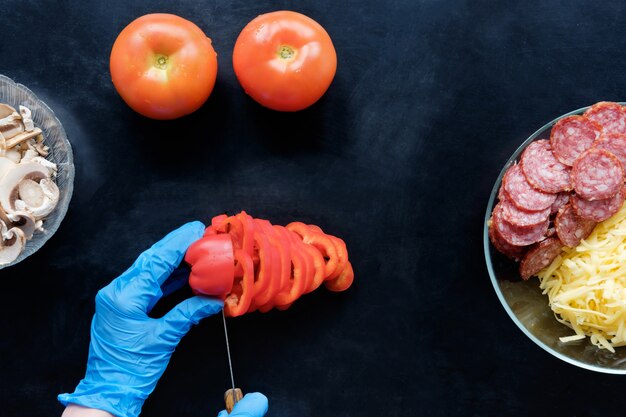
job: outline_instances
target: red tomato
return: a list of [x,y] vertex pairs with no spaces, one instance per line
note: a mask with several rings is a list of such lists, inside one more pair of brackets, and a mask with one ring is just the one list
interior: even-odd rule
[[247,94],[260,104],[271,109],[282,111],[297,111],[308,107],[317,101],[326,91],[334,78],[337,62],[335,49],[327,32],[317,22],[302,14],[290,11],[278,11],[258,16],[243,29],[236,42],[233,54],[233,63],[236,76]]
[[223,297],[232,290],[235,275],[234,254],[232,239],[229,234],[209,234],[200,239],[192,244],[188,249],[185,256],[185,261],[192,266],[191,272],[189,278],[189,284],[194,291],[199,294],[218,296]]
[[217,71],[217,57],[210,40],[199,27],[187,20],[171,14],[150,14],[140,17],[131,23],[120,33],[113,46],[110,58],[110,70],[113,83],[119,94],[132,109],[145,116],[156,119],[174,119],[194,112],[207,100],[214,87]]

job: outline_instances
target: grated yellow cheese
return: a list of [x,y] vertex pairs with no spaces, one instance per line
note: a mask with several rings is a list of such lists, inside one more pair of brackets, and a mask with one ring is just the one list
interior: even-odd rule
[[593,344],[600,348],[615,352],[614,348],[626,345],[626,204],[614,216],[598,225],[587,239],[583,240],[576,248],[564,248],[560,255],[547,267],[538,273],[541,290],[549,297],[549,304],[557,320],[573,329],[576,335],[560,338],[563,343],[581,339],[588,336]]

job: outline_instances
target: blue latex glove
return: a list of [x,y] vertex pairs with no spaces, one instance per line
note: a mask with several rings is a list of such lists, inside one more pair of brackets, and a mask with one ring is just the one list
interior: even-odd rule
[[60,394],[58,400],[65,405],[71,403],[106,411],[118,417],[136,417],[140,412],[144,401],[154,389],[181,338],[203,318],[219,312],[223,305],[222,301],[204,297],[196,296],[183,301],[161,318],[155,319],[146,316],[162,295],[161,286],[182,260],[189,245],[203,236],[204,226],[201,222],[191,222],[169,234],[142,254],[129,269],[99,292],[96,297],[96,310],[91,327],[91,339],[86,374],[72,394]]
[[218,417],[262,417],[268,412],[268,400],[262,393],[248,393],[240,401],[236,403],[231,413],[229,415],[226,410],[222,410],[218,415]]

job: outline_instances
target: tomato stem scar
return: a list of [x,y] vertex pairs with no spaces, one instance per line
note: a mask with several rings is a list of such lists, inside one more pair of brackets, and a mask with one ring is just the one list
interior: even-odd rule
[[168,61],[168,57],[164,55],[157,55],[155,61],[155,66],[158,68],[163,70],[167,68]]
[[295,50],[291,46],[285,45],[280,45],[278,51],[278,55],[281,59],[285,60],[289,60],[293,59],[295,54]]

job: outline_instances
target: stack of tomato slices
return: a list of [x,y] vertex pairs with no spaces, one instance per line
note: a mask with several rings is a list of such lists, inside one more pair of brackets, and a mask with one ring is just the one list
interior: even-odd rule
[[[213,218],[203,237],[189,248],[185,259],[191,266],[190,285],[196,293],[225,296],[224,310],[226,315],[232,317],[255,311],[266,312],[274,308],[285,310],[302,295],[317,289],[323,283],[330,291],[343,291],[350,287],[355,277],[344,241],[334,236],[326,234],[318,226],[295,222],[285,226],[273,225],[267,220],[253,218],[244,211],[234,216],[220,215]],[[216,294],[211,292],[219,275],[227,276],[232,274],[233,279],[225,294]],[[232,240],[232,254],[228,252]],[[223,244],[226,239],[228,245]]]

